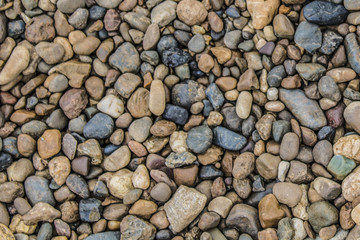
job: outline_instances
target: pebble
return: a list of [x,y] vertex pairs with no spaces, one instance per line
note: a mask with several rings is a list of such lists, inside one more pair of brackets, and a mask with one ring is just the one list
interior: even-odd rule
[[260,230],[260,224],[257,209],[245,204],[237,204],[232,207],[232,208],[227,218],[226,219],[226,225],[230,227],[234,227],[238,229],[242,232],[251,235],[251,237],[256,239],[258,231]]
[[303,91],[299,90],[295,90],[279,89],[279,98],[294,115],[299,121],[303,125],[312,129],[318,129],[326,125],[326,120],[325,116],[323,112],[315,101],[308,99],[305,95]]
[[329,202],[325,201],[319,201],[310,205],[309,210],[308,208],[309,217],[309,221],[313,229],[317,232],[319,232],[321,228],[329,226],[338,222],[338,210],[332,205]]
[[0,85],[4,85],[9,83],[13,81],[18,77],[21,72],[27,68],[30,61],[30,54],[27,48],[23,46],[18,46],[13,50],[11,55],[10,56],[10,57],[3,68],[0,73]]
[[50,175],[52,176],[57,185],[62,186],[65,182],[71,171],[71,165],[69,160],[67,157],[59,156],[60,157],[55,157],[51,159],[48,166]]
[[37,147],[40,157],[44,159],[50,158],[60,152],[61,148],[61,134],[59,130],[53,129],[49,129],[51,130],[46,130],[38,140],[37,143]]
[[184,50],[177,48],[172,48],[168,49],[165,49],[162,53],[161,58],[164,64],[169,67],[176,67],[180,65],[182,65],[189,62],[191,59],[191,57],[189,53],[184,51]]
[[250,92],[246,91],[242,91],[239,95],[236,104],[236,112],[240,119],[246,119],[249,117],[251,110],[253,99],[253,98]]
[[159,80],[153,80],[151,84],[149,98],[149,110],[154,114],[158,116],[162,115],[164,113],[166,105],[166,95],[164,87],[163,82]]
[[234,151],[242,149],[245,145],[247,141],[245,137],[239,134],[221,126],[219,126],[215,128],[214,127],[213,132],[214,136],[213,141],[214,144],[221,147],[225,149]]
[[88,198],[90,195],[88,187],[85,180],[81,177],[78,175],[74,174],[70,174],[67,178],[66,180],[66,184],[69,189],[73,192],[78,195],[82,198]]
[[186,140],[186,143],[190,150],[196,153],[204,153],[211,145],[213,138],[213,134],[212,130],[208,127],[204,125],[201,126],[192,128],[188,133]]
[[360,129],[358,125],[358,121],[356,118],[360,112],[360,106],[359,102],[355,102],[357,101],[350,103],[345,109],[343,115],[346,122],[348,124],[356,131],[359,133],[360,131]]
[[140,63],[140,57],[138,52],[134,46],[130,43],[125,42],[127,43],[124,43],[119,47],[117,49],[109,58],[109,64],[124,73],[136,73],[139,71]]
[[341,155],[351,159],[358,161],[360,160],[360,152],[358,149],[358,147],[360,143],[360,136],[358,135],[347,135],[349,136],[342,137],[333,145],[333,149],[334,155]]
[[281,219],[278,224],[278,238],[286,240],[293,239],[295,232],[293,224],[292,219],[288,217]]
[[103,208],[101,205],[101,201],[97,199],[93,198],[90,198],[86,199],[82,199],[79,204],[79,210],[80,218],[82,221],[89,222],[94,222],[98,221],[101,217],[101,215]]
[[326,200],[332,200],[339,196],[339,195],[341,192],[341,185],[329,179],[322,177],[318,177],[314,180],[313,185],[313,187],[317,192],[320,196]]
[[59,105],[64,113],[69,119],[73,119],[79,116],[81,113],[86,107],[88,103],[88,97],[85,90],[83,89],[71,89],[64,93],[64,95],[60,98]]
[[13,160],[12,156],[11,155],[7,153],[1,152],[0,155],[0,171],[4,171],[5,170],[12,164]]
[[275,156],[271,154],[267,153],[262,153],[256,160],[256,169],[259,173],[260,175],[266,179],[275,179],[277,176],[278,169],[278,165],[279,165],[281,160],[279,156]]
[[92,117],[86,124],[84,127],[83,132],[85,137],[88,138],[103,139],[108,138],[111,134],[113,130],[114,126],[114,123],[111,117],[106,114],[102,113],[98,113]]
[[187,122],[189,116],[187,110],[181,107],[170,104],[166,104],[165,110],[163,114],[163,117],[168,120],[175,122],[176,124],[183,125]]
[[137,217],[136,216],[128,215],[121,222],[120,228],[121,230],[121,238],[124,238],[124,240],[139,239],[154,239],[155,237],[156,229],[152,224]]
[[271,22],[280,4],[280,0],[263,1],[251,0],[247,3],[247,7],[253,21],[253,25],[255,29],[262,29]]
[[61,212],[57,210],[53,207],[47,203],[43,202],[38,202],[38,203],[34,205],[32,209],[24,215],[23,214],[22,218],[25,224],[35,224],[42,221],[53,222],[56,218],[60,218],[61,214]]
[[285,215],[285,213],[281,208],[276,198],[273,194],[269,194],[267,195],[259,201],[259,219],[262,227],[264,228],[275,227],[278,223]]
[[348,174],[352,172],[352,171],[356,166],[355,162],[352,160],[340,155],[336,155],[332,157],[328,165],[327,166],[327,170],[338,180],[343,180]]
[[[282,14],[277,14],[279,15],[276,15],[273,22],[275,35],[278,37],[283,38],[292,39],[294,38],[294,34],[295,32],[294,27],[291,21],[286,16]],[[299,26],[296,32],[297,32],[300,27]]]
[[312,53],[321,47],[322,43],[322,34],[320,29],[317,25],[304,21],[302,22],[301,22],[296,30],[294,38],[296,44],[297,44],[309,52]]
[[201,23],[206,19],[207,15],[207,11],[204,5],[201,3],[197,1],[193,0],[184,0],[179,3],[176,8],[176,13],[179,19],[186,24],[191,26],[200,24]]
[[291,132],[284,134],[280,147],[280,157],[284,160],[290,161],[291,160],[295,159],[298,154],[299,150],[300,142],[298,137],[295,133]]
[[274,185],[273,189],[273,193],[277,199],[280,203],[285,204],[290,207],[294,207],[300,202],[302,195],[302,191],[299,185],[288,182],[279,182]]
[[46,15],[41,15],[33,18],[32,17],[33,22],[28,26],[26,27],[25,34],[25,38],[30,42],[36,44],[42,41],[46,41],[51,40],[55,37],[55,29],[53,25],[53,21],[54,22],[52,18]]

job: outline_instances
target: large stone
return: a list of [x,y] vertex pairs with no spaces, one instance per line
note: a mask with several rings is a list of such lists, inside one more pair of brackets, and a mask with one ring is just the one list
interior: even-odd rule
[[360,134],[360,102],[358,101],[354,101],[347,106],[344,111],[344,118],[347,124],[349,124],[354,130]]
[[179,19],[186,24],[191,26],[196,25],[200,25],[206,18],[208,13],[205,7],[200,1],[194,0],[183,0],[177,5],[176,12]]
[[151,240],[155,239],[156,229],[152,224],[137,217],[132,215],[128,215],[123,219],[122,219],[120,227],[121,231],[121,240],[134,240],[147,239]]
[[261,199],[258,206],[259,210],[259,217],[261,225],[263,228],[276,227],[279,221],[285,216],[285,212],[284,212],[275,196],[273,194],[269,194],[267,195]]
[[213,143],[216,145],[228,150],[236,151],[242,149],[245,145],[247,141],[247,139],[243,136],[239,134],[221,126],[219,126],[213,129],[214,136],[213,141]]
[[302,90],[290,90],[281,88],[279,91],[279,98],[293,114],[299,121],[301,125],[316,130],[326,125],[327,121],[325,116],[322,110],[316,101],[307,98]]
[[29,211],[24,215],[23,214],[22,218],[25,224],[35,224],[39,222],[53,222],[56,218],[60,218],[62,213],[47,203],[41,202],[39,202]]
[[337,25],[345,22],[348,12],[343,5],[325,1],[313,1],[305,6],[303,10],[304,12],[304,17],[305,17],[307,21],[320,25]]
[[342,183],[342,194],[343,196],[346,200],[351,202],[352,201],[356,198],[360,196],[360,188],[358,187],[360,184],[360,167],[358,167],[344,179]]
[[360,136],[358,135],[347,135],[349,136],[342,137],[333,145],[333,149],[334,155],[341,155],[353,160],[360,161]]
[[4,85],[13,81],[18,77],[20,73],[28,67],[30,60],[30,55],[29,51],[26,47],[22,46],[17,46],[13,51],[2,70],[0,73],[0,85]]
[[187,187],[182,185],[177,190],[173,196],[164,206],[165,211],[169,221],[172,228],[175,232],[180,232],[190,224],[199,214],[205,206],[207,199],[205,195],[192,188]]
[[338,180],[342,180],[356,167],[356,163],[353,160],[340,155],[337,155],[333,156],[327,166],[327,170]]
[[61,148],[61,134],[59,130],[55,129],[49,129],[44,132],[42,136],[38,139],[37,144],[37,146],[38,152],[41,158],[46,159],[47,159],[55,155],[60,152]]
[[56,202],[52,193],[49,187],[49,181],[46,179],[40,176],[31,176],[26,179],[24,186],[25,186],[25,188],[26,194],[31,204],[34,205],[40,202],[44,202],[54,206]]
[[338,218],[339,214],[337,209],[327,201],[319,201],[310,205],[309,210],[308,208],[309,217],[309,221],[311,225],[316,232],[319,232],[321,228],[329,226],[338,222]]
[[294,38],[296,44],[297,44],[309,52],[312,53],[316,50],[321,47],[322,43],[322,33],[319,27],[315,24],[310,23],[305,21],[304,21],[299,24],[299,25],[295,33],[295,37]]
[[262,29],[271,22],[280,5],[280,1],[278,0],[268,0],[270,1],[262,0],[249,0],[245,3],[247,3],[247,8],[252,18],[252,23],[255,29]]

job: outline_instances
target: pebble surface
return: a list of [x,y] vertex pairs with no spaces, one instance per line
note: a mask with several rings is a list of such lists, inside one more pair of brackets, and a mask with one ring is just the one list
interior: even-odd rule
[[0,0],[0,239],[9,240],[224,240],[360,240],[360,165],[360,4],[358,0],[212,0],[206,1],[190,0]]

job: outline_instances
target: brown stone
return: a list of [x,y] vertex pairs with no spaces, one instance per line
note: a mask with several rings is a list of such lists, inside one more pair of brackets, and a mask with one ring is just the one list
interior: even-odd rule
[[174,171],[174,179],[176,183],[178,186],[183,185],[188,186],[190,187],[194,185],[197,179],[198,170],[198,166],[196,165],[192,165],[194,166],[179,168],[175,168]]
[[204,5],[199,1],[195,0],[183,0],[177,5],[176,12],[179,19],[186,24],[191,26],[196,25],[200,25],[206,18],[208,14],[206,9]]
[[71,167],[70,162],[68,158],[64,156],[59,156],[52,159],[51,159],[48,166],[50,175],[52,176],[57,185],[62,186],[66,181],[66,179],[69,175],[71,171]]
[[56,218],[60,218],[61,214],[61,212],[56,209],[49,204],[44,202],[39,202],[28,212],[23,216],[23,220],[25,224],[34,224],[42,221],[53,222]]
[[352,204],[349,202],[348,202],[342,206],[340,210],[339,216],[339,220],[341,228],[345,230],[348,230],[352,228],[355,224],[356,223],[352,220],[351,215],[352,209],[353,211]]
[[262,0],[251,0],[247,1],[247,8],[251,16],[253,23],[254,28],[257,29],[262,29],[271,22],[278,8],[279,8],[280,2],[279,0],[272,0],[268,1]]
[[208,15],[208,21],[210,26],[213,31],[217,32],[221,32],[223,29],[223,20],[214,12],[210,12]]
[[132,116],[136,118],[139,118],[147,116],[151,116],[151,113],[149,109],[149,99],[150,95],[148,90],[144,88],[138,88],[131,96],[127,103],[127,108]]
[[209,50],[215,55],[219,64],[223,64],[227,62],[231,58],[232,54],[231,50],[227,48],[223,47],[214,47]]
[[198,62],[198,66],[200,70],[207,73],[211,71],[213,68],[215,64],[214,59],[208,54],[205,53],[201,55]]
[[70,119],[77,118],[86,107],[88,103],[88,97],[86,93],[85,89],[70,89],[62,96],[59,102],[59,105],[64,112],[65,115]]
[[140,199],[133,204],[129,211],[129,215],[130,214],[141,216],[146,218],[157,211],[157,205],[152,201],[151,201]]
[[258,240],[278,240],[278,238],[277,234],[276,229],[272,228],[268,228],[264,230],[258,232]]
[[78,203],[74,201],[67,201],[60,205],[61,217],[62,220],[68,223],[72,223],[78,221],[80,217],[79,214],[79,210]]
[[35,151],[36,147],[36,142],[30,135],[24,134],[20,134],[17,139],[17,145],[19,153],[26,157],[28,157],[32,155]]
[[250,68],[251,69],[246,70],[241,76],[238,83],[237,84],[237,90],[239,91],[248,90],[246,91],[259,89],[259,81],[254,70]]
[[36,117],[36,116],[35,112],[22,109],[16,111],[11,115],[10,119],[11,121],[19,125],[23,125],[24,123],[28,122]]
[[237,82],[237,80],[235,78],[231,77],[220,77],[215,81],[216,85],[220,88],[220,90],[225,92],[236,88]]
[[160,120],[156,122],[151,126],[150,131],[151,134],[160,137],[165,137],[171,135],[176,129],[176,124],[170,121],[166,120]]
[[280,206],[279,203],[276,198],[273,194],[268,194],[260,200],[258,207],[259,209],[259,217],[260,223],[263,228],[276,227],[279,221],[284,217],[285,217],[285,213],[284,212]]
[[341,137],[333,146],[334,155],[342,155],[348,158],[353,159],[357,161],[360,161],[360,136],[358,135],[348,135],[350,136]]
[[202,165],[206,165],[213,164],[221,160],[221,156],[223,153],[223,149],[217,146],[213,145],[211,147],[207,149],[204,153],[200,154],[197,155],[198,159],[198,160]]
[[233,164],[232,174],[234,178],[241,179],[243,179],[249,176],[253,171],[255,167],[255,156],[253,153],[249,152],[245,152],[245,153],[240,154],[235,160]]
[[52,40],[55,36],[55,29],[53,25],[53,19],[47,15],[43,15],[37,16],[32,18],[33,22],[28,26],[26,27],[25,34],[25,38],[30,42],[36,44],[40,42],[41,41],[47,41]]
[[41,158],[46,159],[47,159],[55,155],[60,152],[61,148],[61,134],[59,130],[55,129],[51,129],[45,131],[42,136],[38,139],[37,144],[38,152]]

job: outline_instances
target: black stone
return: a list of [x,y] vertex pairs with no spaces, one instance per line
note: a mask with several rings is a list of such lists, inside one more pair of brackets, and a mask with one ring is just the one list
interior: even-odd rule
[[109,137],[112,134],[114,126],[114,122],[112,118],[106,114],[102,113],[97,113],[94,117],[90,119],[88,123],[84,126],[83,133],[86,138],[105,139]]
[[3,146],[2,151],[8,153],[14,157],[16,159],[20,158],[21,154],[19,152],[17,148],[17,141],[16,137],[8,137],[4,139],[3,140]]
[[7,153],[1,152],[0,155],[0,172],[6,170],[8,166],[9,167],[12,164],[13,160],[12,156],[11,155]]
[[343,41],[343,37],[333,31],[329,31],[328,29],[323,35],[323,41],[322,46],[319,51],[327,55],[331,55],[340,45]]
[[166,229],[165,230],[161,230],[156,233],[156,239],[159,240],[171,240],[173,236],[173,235],[170,230]]
[[218,177],[222,177],[224,175],[222,171],[219,169],[218,169],[214,167],[216,166],[212,165],[201,166],[199,173],[199,177],[204,180],[209,180],[214,179]]
[[83,178],[76,174],[70,174],[67,178],[66,180],[66,184],[71,191],[83,198],[87,198],[91,195],[90,194],[87,183],[86,182]]
[[203,72],[199,69],[197,64],[196,61],[192,61],[188,64],[191,72],[191,75],[198,78],[205,76],[205,73]]
[[247,139],[243,136],[239,134],[221,126],[219,126],[213,129],[214,137],[213,143],[227,150],[237,151],[244,147],[246,145]]
[[193,128],[188,132],[188,137],[187,135],[186,143],[190,150],[196,153],[203,153],[210,147],[212,143],[213,135],[212,131],[209,127],[205,125],[201,125]]
[[189,53],[184,51],[184,50],[177,48],[170,48],[172,49],[164,50],[162,53],[162,60],[165,65],[169,67],[176,67],[180,65],[182,65],[189,62],[192,59]]
[[271,69],[267,77],[267,81],[270,87],[279,87],[281,84],[282,79],[286,77],[287,75],[285,69],[283,65],[279,65]]
[[318,24],[319,25],[337,25],[345,22],[348,14],[348,12],[344,6],[340,4],[336,4],[331,2],[325,1],[313,1],[305,6],[303,11],[304,17],[305,17],[307,21]]
[[103,209],[102,205],[100,200],[93,198],[87,198],[89,199],[84,199],[80,201],[79,206],[79,210],[80,218],[82,221],[89,222],[94,222],[98,221],[101,217],[101,216]]
[[97,183],[95,184],[93,192],[96,197],[103,198],[108,196],[109,194],[108,190],[105,184],[101,181],[97,181]]
[[174,105],[170,104],[167,104],[165,110],[163,114],[163,117],[168,120],[170,120],[180,125],[185,125],[188,119],[189,115],[188,111],[186,109],[179,106]]
[[331,142],[332,142],[335,136],[336,130],[336,129],[330,126],[325,126],[319,130],[317,135],[318,139],[318,141],[323,140],[327,140]]
[[222,28],[224,29],[220,32],[216,32],[212,30],[211,29],[211,33],[210,34],[213,40],[216,41],[220,40],[223,36],[224,38],[225,32],[225,28]]
[[251,136],[252,132],[255,130],[256,118],[254,116],[250,115],[248,118],[243,121],[242,126],[242,134],[247,137]]

